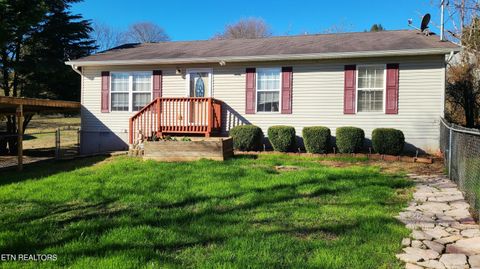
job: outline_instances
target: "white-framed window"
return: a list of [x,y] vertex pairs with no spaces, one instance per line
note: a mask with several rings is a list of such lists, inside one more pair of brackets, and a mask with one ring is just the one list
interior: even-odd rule
[[357,112],[384,112],[385,94],[385,84],[386,78],[385,65],[361,65],[357,67]]
[[256,108],[257,112],[279,112],[280,105],[281,91],[281,68],[257,68],[256,73]]
[[111,72],[111,85],[110,89],[111,111],[138,111],[152,101],[152,72]]

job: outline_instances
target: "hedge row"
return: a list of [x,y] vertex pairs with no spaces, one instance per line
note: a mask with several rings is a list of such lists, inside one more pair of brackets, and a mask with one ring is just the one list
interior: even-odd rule
[[[373,130],[372,135],[372,144],[374,151],[381,154],[398,155],[404,150],[405,139],[402,131],[390,128],[378,128]],[[245,151],[252,151],[261,150],[263,143],[264,135],[260,127],[252,125],[244,125],[235,127],[230,130],[230,135],[233,139],[234,149]],[[314,126],[312,127],[306,127],[302,130],[302,134],[305,147],[308,153],[325,153],[331,151],[331,133],[329,128],[321,126]],[[361,151],[364,145],[365,135],[364,131],[360,128],[349,126],[336,128],[336,145],[340,153],[353,153]],[[284,152],[295,151],[296,145],[296,135],[294,127],[279,125],[277,126],[271,126],[268,130],[268,138],[274,150]]]

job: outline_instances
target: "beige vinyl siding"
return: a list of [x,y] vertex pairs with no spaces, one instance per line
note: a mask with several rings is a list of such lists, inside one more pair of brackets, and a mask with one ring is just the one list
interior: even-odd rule
[[[252,115],[245,115],[245,96],[231,90],[245,87],[244,67],[215,68],[215,97],[222,100],[231,107],[226,116],[226,125],[228,129],[239,121],[234,115],[242,114],[246,122],[260,126],[266,132],[269,126],[279,124],[291,125],[296,127],[297,134],[301,135],[302,128],[306,126],[321,125],[331,128],[333,135],[337,127],[350,125],[364,128],[367,137],[370,137],[372,130],[379,127],[388,127],[401,129],[404,133],[408,142],[429,151],[434,151],[438,148],[439,132],[439,119],[442,114],[442,110],[444,79],[444,58],[439,56],[426,58],[363,60],[306,64],[290,64],[293,68],[293,93],[292,114],[264,113],[259,113]],[[344,65],[349,64],[376,64],[399,63],[399,115],[387,115],[383,113],[358,113],[354,115],[343,115]],[[283,67],[289,63],[282,63]]]
[[[331,128],[333,135],[337,127],[350,125],[363,128],[368,138],[373,129],[379,127],[389,127],[401,129],[405,134],[407,142],[429,151],[438,150],[439,130],[439,120],[443,110],[444,66],[444,56],[434,56],[363,59],[271,63],[227,64],[223,66],[201,65],[179,66],[185,72],[185,68],[213,67],[213,96],[225,103],[223,120],[226,131],[234,125],[250,123],[260,126],[266,133],[269,126],[280,124],[296,126],[297,135],[301,135],[302,128],[306,126],[321,125]],[[399,63],[399,115],[387,115],[383,113],[358,113],[354,115],[343,115],[344,64],[385,64],[387,63]],[[185,97],[187,93],[184,75],[177,75],[175,71],[177,66],[130,66],[128,67],[84,67],[82,98],[83,109],[82,116],[82,129],[90,131],[112,131],[126,140],[128,129],[128,118],[134,113],[122,112],[100,113],[100,71],[137,71],[158,69],[163,71],[163,96]],[[270,67],[293,66],[293,97],[292,114],[268,113],[245,114],[245,67]]]

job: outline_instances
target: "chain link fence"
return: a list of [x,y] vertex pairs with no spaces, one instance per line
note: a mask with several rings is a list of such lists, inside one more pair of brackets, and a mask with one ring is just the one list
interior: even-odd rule
[[448,172],[449,178],[454,181],[465,194],[466,201],[474,208],[475,217],[478,219],[480,214],[480,130],[465,128],[448,122],[444,119],[441,119],[440,132],[440,146],[441,150],[444,155],[445,166]]

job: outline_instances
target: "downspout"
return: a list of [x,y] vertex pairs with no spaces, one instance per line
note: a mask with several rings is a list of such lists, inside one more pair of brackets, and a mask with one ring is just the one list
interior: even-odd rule
[[71,66],[72,70],[74,71],[81,76],[83,76],[82,72],[80,71],[78,66],[72,65]]
[[[80,122],[81,126],[77,133],[77,139],[79,147],[78,150],[78,152],[79,156],[82,152],[82,134],[83,120],[82,122],[83,114],[83,109],[81,109],[80,112],[80,116],[81,120]],[[84,86],[83,79],[83,74],[80,68],[80,70],[79,71],[79,67],[72,64],[71,67],[73,71],[80,75],[81,83],[80,96],[80,100],[83,108],[83,90]]]
[[446,64],[450,64],[449,63],[453,57],[455,53],[454,51],[451,51],[446,61]]

